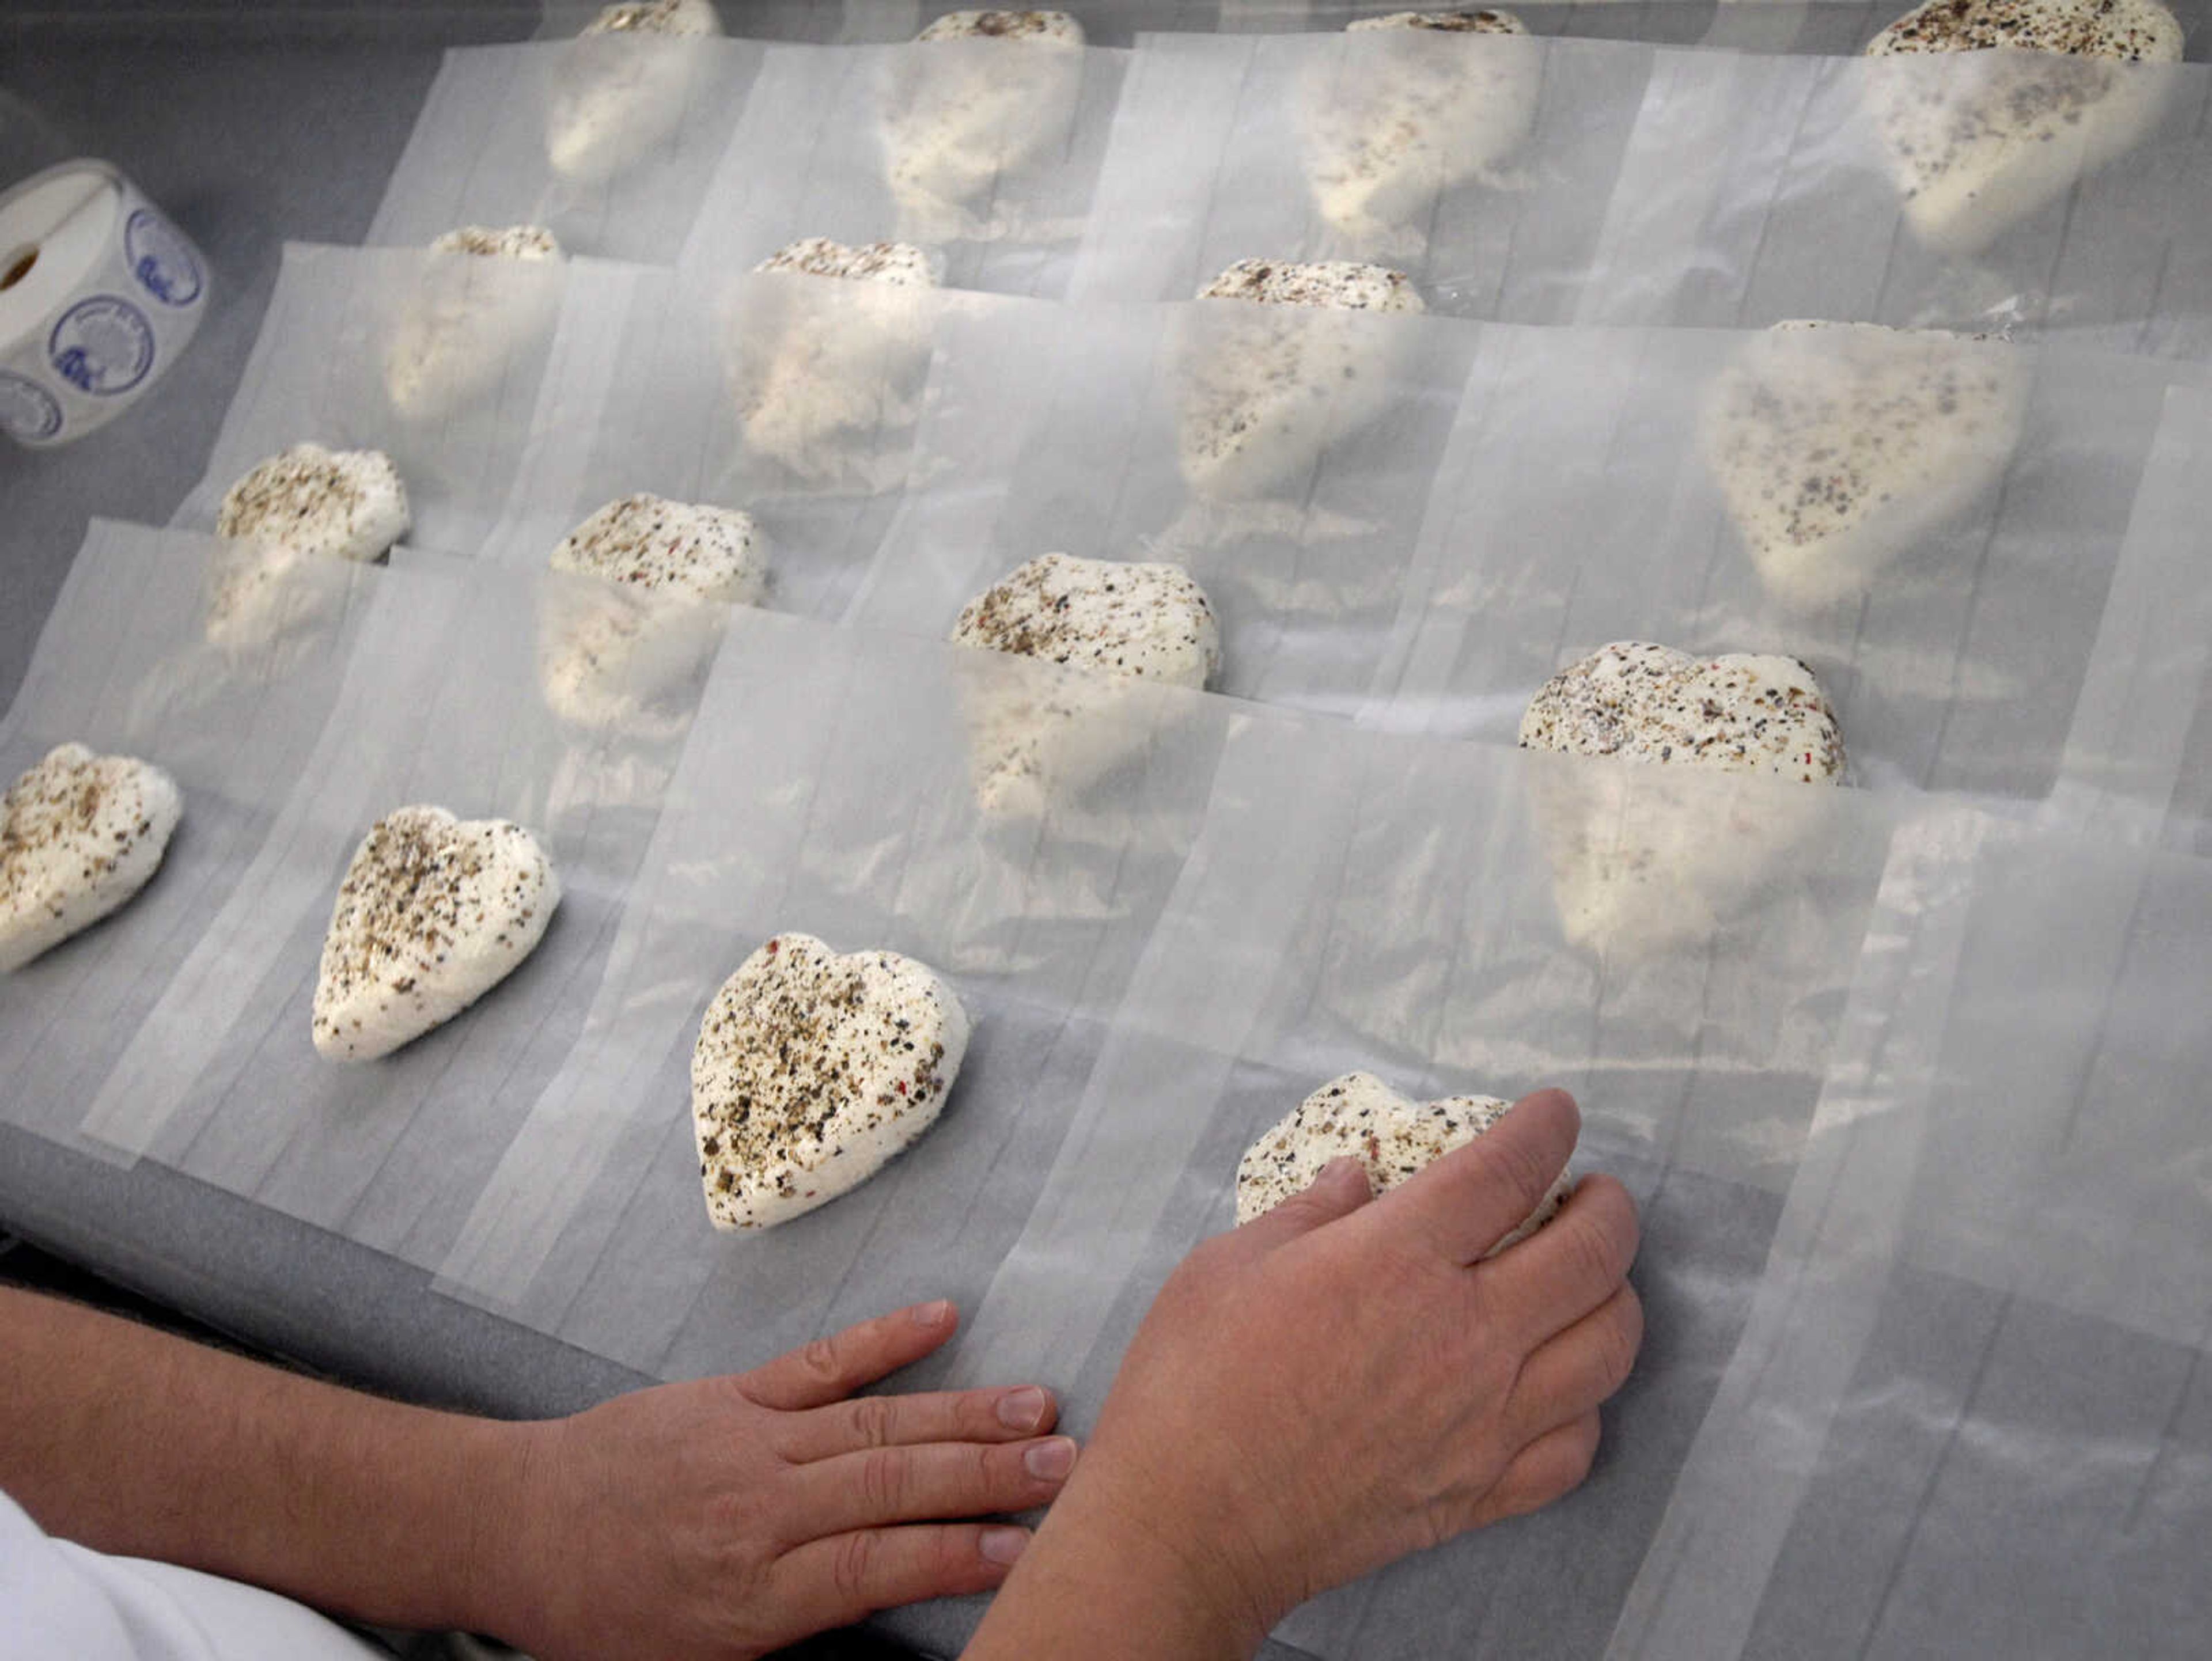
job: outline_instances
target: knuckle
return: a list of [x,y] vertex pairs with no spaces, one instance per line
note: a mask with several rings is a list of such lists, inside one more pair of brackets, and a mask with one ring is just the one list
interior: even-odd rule
[[894,1515],[904,1501],[908,1486],[908,1463],[902,1450],[879,1448],[863,1455],[860,1472],[864,1496],[876,1515]]
[[848,1409],[851,1431],[860,1446],[866,1448],[882,1448],[892,1443],[896,1428],[896,1411],[891,1399],[881,1397],[864,1397],[853,1401]]
[[1607,1321],[1599,1331],[1598,1367],[1601,1398],[1609,1397],[1624,1385],[1632,1370],[1638,1350],[1637,1337],[1620,1318]]
[[1568,1488],[1579,1486],[1588,1476],[1594,1464],[1601,1439],[1600,1419],[1594,1410],[1575,1422],[1571,1445],[1571,1456],[1567,1463]]
[[1589,1222],[1577,1219],[1565,1230],[1562,1242],[1571,1254],[1572,1272],[1578,1282],[1594,1286],[1608,1286],[1620,1280],[1622,1271],[1607,1231]]
[[[1491,1149],[1490,1167],[1516,1196],[1525,1201],[1522,1210],[1532,1209],[1540,1199],[1559,1172],[1559,1165],[1551,1160],[1544,1145],[1522,1137],[1494,1138],[1496,1145]],[[1492,1136],[1480,1138],[1474,1145],[1480,1148],[1493,1142]]]
[[833,1583],[840,1596],[852,1604],[869,1603],[880,1552],[879,1537],[868,1531],[857,1531],[841,1537],[832,1560]]
[[824,1383],[836,1383],[842,1380],[843,1374],[841,1355],[836,1343],[829,1337],[817,1337],[805,1343],[797,1353],[799,1365],[808,1375]]

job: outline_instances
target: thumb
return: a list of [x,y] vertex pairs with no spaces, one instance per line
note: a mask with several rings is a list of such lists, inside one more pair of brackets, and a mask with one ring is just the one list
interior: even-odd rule
[[1370,1202],[1373,1194],[1365,1168],[1357,1159],[1346,1156],[1330,1161],[1308,1187],[1234,1231],[1233,1237],[1248,1249],[1258,1252],[1271,1251],[1355,1211]]

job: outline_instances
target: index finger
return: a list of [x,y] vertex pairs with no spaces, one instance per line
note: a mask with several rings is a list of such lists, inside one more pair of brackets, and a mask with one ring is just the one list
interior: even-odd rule
[[896,1311],[815,1339],[736,1379],[744,1396],[763,1407],[789,1411],[818,1408],[843,1398],[939,1348],[953,1334],[958,1314],[950,1303],[941,1300]]
[[1446,1155],[1372,1203],[1358,1218],[1369,1228],[1395,1231],[1418,1240],[1456,1264],[1471,1265],[1534,1212],[1564,1168],[1579,1136],[1579,1111],[1570,1094],[1556,1088],[1537,1091],[1517,1102],[1486,1132]]

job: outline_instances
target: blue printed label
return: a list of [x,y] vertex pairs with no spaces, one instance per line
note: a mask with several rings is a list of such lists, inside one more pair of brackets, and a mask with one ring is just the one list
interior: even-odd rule
[[56,324],[50,336],[48,355],[52,367],[71,385],[91,396],[113,396],[130,391],[144,379],[155,357],[154,332],[145,316],[127,300],[112,295],[98,295],[76,303]]
[[125,252],[131,270],[140,286],[163,305],[184,308],[198,300],[204,288],[204,275],[196,256],[183,235],[158,214],[142,207],[131,212],[125,224]]
[[61,430],[64,412],[50,392],[35,382],[9,372],[0,371],[0,428],[21,439],[39,440],[53,437]]

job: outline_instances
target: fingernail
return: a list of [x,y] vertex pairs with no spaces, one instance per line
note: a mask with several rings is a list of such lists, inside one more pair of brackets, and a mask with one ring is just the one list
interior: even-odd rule
[[1047,1405],[1047,1398],[1042,1390],[1032,1385],[1010,1391],[1000,1397],[995,1410],[1000,1424],[1011,1429],[1025,1432],[1034,1430],[1042,1422]]
[[1030,1476],[1042,1481],[1058,1482],[1065,1479],[1072,1470],[1076,1457],[1076,1445],[1070,1438],[1056,1437],[1039,1443],[1026,1451],[1023,1458],[1024,1466]]
[[943,1325],[951,1314],[951,1306],[949,1301],[940,1300],[913,1306],[909,1315],[915,1325],[926,1327],[934,1327]]
[[1352,1157],[1340,1157],[1330,1161],[1323,1168],[1318,1181],[1338,1185],[1348,1184],[1356,1179],[1363,1189],[1371,1188],[1371,1185],[1360,1161]]
[[980,1555],[988,1561],[1002,1565],[1011,1565],[1018,1560],[1026,1547],[1030,1537],[1026,1531],[1013,1527],[994,1527],[983,1530],[978,1545]]

